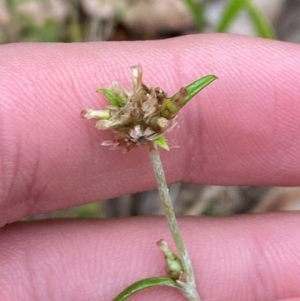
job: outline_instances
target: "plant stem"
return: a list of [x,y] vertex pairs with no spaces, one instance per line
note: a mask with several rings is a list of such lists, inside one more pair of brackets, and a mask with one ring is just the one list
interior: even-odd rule
[[181,262],[186,278],[186,282],[178,281],[176,282],[181,285],[179,286],[185,296],[191,301],[200,301],[200,298],[197,292],[196,287],[193,268],[191,261],[187,251],[184,245],[183,240],[180,233],[177,221],[174,211],[172,202],[169,194],[169,190],[167,184],[164,172],[159,153],[157,147],[155,143],[150,143],[149,148],[150,156],[154,171],[157,182],[159,192],[161,201],[163,205],[164,211],[168,224],[170,231],[178,251]]

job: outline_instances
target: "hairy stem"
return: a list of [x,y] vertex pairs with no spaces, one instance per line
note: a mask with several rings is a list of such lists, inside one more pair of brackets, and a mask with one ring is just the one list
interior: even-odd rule
[[200,301],[200,298],[197,292],[192,264],[189,256],[180,233],[176,217],[174,211],[172,202],[169,194],[169,190],[167,184],[160,156],[155,143],[149,144],[150,156],[154,171],[157,182],[159,192],[161,201],[163,205],[164,211],[168,224],[170,231],[178,251],[181,262],[186,278],[186,282],[178,281],[179,287],[185,296],[191,301]]

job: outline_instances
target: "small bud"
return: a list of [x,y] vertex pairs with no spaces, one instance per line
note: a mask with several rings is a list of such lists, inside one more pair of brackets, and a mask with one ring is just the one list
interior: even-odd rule
[[180,260],[171,250],[165,240],[161,239],[161,240],[157,242],[157,244],[160,249],[163,253],[166,259],[167,265],[167,272],[171,279],[177,280],[181,277],[183,272],[183,268],[181,264]]
[[103,130],[108,129],[112,127],[112,121],[108,120],[99,120],[98,122],[97,120],[95,127],[96,125],[96,128]]
[[177,93],[171,97],[171,101],[179,107],[183,107],[184,103],[184,101],[186,97],[188,94],[188,93],[187,89],[183,87],[183,88],[180,89],[178,93]]
[[120,106],[119,105],[118,97],[111,91],[107,89],[101,88],[96,91],[98,92],[102,92],[100,93],[104,94],[111,104],[112,105],[116,107]]
[[136,66],[131,67],[132,74],[133,78],[133,84],[134,88],[138,88],[141,87],[142,83],[142,69],[140,64],[139,64]]
[[103,110],[98,110],[86,109],[81,112],[81,116],[86,119],[109,119],[110,117],[110,110],[107,109]]
[[159,117],[157,120],[157,125],[161,128],[163,129],[168,127],[169,123],[167,119],[163,117]]

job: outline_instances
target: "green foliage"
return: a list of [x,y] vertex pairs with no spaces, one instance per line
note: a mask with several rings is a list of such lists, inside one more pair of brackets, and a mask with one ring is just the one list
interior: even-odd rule
[[[254,27],[257,33],[260,37],[272,39],[276,39],[276,35],[274,30],[271,24],[263,14],[254,3],[253,0],[229,0],[227,5],[224,10],[216,27],[216,32],[227,32],[239,14],[243,10],[247,12]],[[201,5],[195,2],[195,0],[183,0],[189,9],[194,19],[194,24],[197,31],[202,32],[204,28],[205,2]]]
[[111,90],[103,88],[101,88],[97,90],[97,92],[101,92],[107,99],[108,101],[109,99],[110,104],[116,107],[122,106],[119,103],[118,98],[116,96]]
[[228,31],[230,27],[236,18],[239,13],[243,10],[247,12],[250,18],[252,23],[256,30],[258,35],[264,38],[275,39],[276,37],[274,30],[272,26],[259,9],[255,5],[252,0],[230,0],[227,6],[223,12],[216,29],[216,31],[220,32],[224,32]]
[[91,203],[70,208],[57,211],[49,214],[48,219],[49,217],[54,218],[75,218],[73,217],[80,218],[101,218],[105,216],[103,216],[103,212],[101,209],[101,202],[93,202],[95,203]]
[[255,26],[258,35],[262,37],[272,39],[276,39],[276,34],[272,26],[252,1],[248,0],[247,2],[246,0],[245,8],[246,8],[254,26]]
[[195,0],[183,0],[190,11],[192,15],[194,20],[194,24],[198,32],[202,32],[204,29],[205,24],[204,11],[204,5],[200,6]]
[[[70,3],[70,17],[64,22],[59,22],[58,20],[51,18],[45,19],[42,24],[38,24],[33,18],[28,16],[24,13],[20,12],[19,7],[20,5],[32,2],[40,2],[43,0],[6,0],[5,3],[8,10],[13,20],[13,27],[19,29],[14,32],[12,39],[8,38],[4,41],[0,41],[5,43],[10,42],[25,42],[29,41],[34,42],[79,42],[83,40],[82,34],[83,26],[79,22],[78,13],[79,15],[79,9],[76,0],[68,0]],[[11,28],[3,28],[4,33],[3,36],[6,37],[10,36],[8,33]]]
[[[43,24],[37,24],[35,20],[19,12],[18,7],[24,3],[33,2],[38,2],[43,0],[6,0],[5,2],[9,12],[20,29],[15,37],[15,33],[12,41],[30,41],[53,42],[79,42],[85,40],[84,33],[86,32],[90,16],[86,16],[82,17],[82,13],[77,0],[67,0],[70,9],[68,19],[63,21],[59,21],[52,19],[45,20]],[[252,0],[229,0],[222,13],[219,21],[215,29],[216,32],[227,32],[235,21],[240,12],[245,11],[248,15],[258,35],[265,38],[275,39],[276,35],[271,24],[255,4]],[[189,10],[193,18],[195,27],[198,32],[203,32],[205,29],[205,17],[207,0],[182,0]],[[8,39],[10,28],[3,27],[2,32],[3,39]],[[6,42],[11,42],[7,40]]]
[[42,26],[37,25],[29,18],[23,15],[19,15],[19,20],[21,25],[20,38],[21,41],[44,42],[57,42],[61,40],[62,40],[62,35],[60,27],[59,29],[59,24],[54,20],[49,19],[44,22]]
[[159,137],[159,138],[155,140],[155,143],[160,147],[168,151],[169,151],[169,147],[168,145],[165,137]]
[[176,282],[172,279],[165,277],[152,277],[154,278],[149,278],[143,279],[134,283],[128,287],[123,291],[115,298],[114,297],[113,301],[121,301],[125,300],[134,294],[141,290],[152,287],[157,286],[168,286],[178,288]]
[[245,0],[230,0],[228,4],[222,13],[222,14],[216,29],[217,32],[224,32],[228,31],[232,23],[233,23],[237,16],[240,11],[244,8],[244,4]]
[[197,94],[211,83],[217,79],[218,78],[214,75],[207,75],[195,81],[189,85],[185,87],[188,93],[184,100],[184,104],[185,104],[190,100]]
[[101,217],[101,212],[99,204],[99,202],[95,202],[89,204],[83,205],[76,207],[74,207],[74,216],[81,218],[97,218]]

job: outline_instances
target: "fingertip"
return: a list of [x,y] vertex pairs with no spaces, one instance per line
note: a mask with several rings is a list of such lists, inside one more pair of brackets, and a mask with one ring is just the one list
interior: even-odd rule
[[[6,296],[3,300],[31,300],[38,292],[40,299],[44,300],[51,296],[57,296],[64,300],[100,300],[110,300],[126,287],[136,281],[144,278],[165,275],[165,261],[155,242],[162,238],[172,241],[164,220],[162,217],[148,218],[141,217],[113,220],[54,220],[38,222],[19,223],[5,227],[0,232],[0,251],[1,297]],[[222,218],[183,218],[179,220],[182,234],[193,263],[199,292],[204,300],[226,300],[235,301],[272,300],[300,295],[299,281],[300,277],[300,259],[298,255],[300,245],[299,224],[299,213],[278,214],[241,216]],[[136,295],[139,300],[159,300],[165,296],[174,300],[183,300],[176,290],[155,289],[150,291],[146,290]],[[174,251],[173,244],[169,244]],[[25,281],[16,281],[21,278]]]
[[180,148],[172,151],[172,155],[162,152],[163,163],[169,183],[185,181],[204,184],[233,185],[299,185],[300,154],[300,144],[298,139],[300,112],[298,97],[300,90],[298,83],[300,65],[299,46],[273,41],[229,35],[196,35],[161,41],[133,42],[122,43],[122,52],[118,43],[46,44],[23,44],[0,47],[1,100],[4,105],[0,112],[2,124],[0,158],[3,162],[4,169],[0,176],[2,185],[1,189],[2,223],[14,221],[22,217],[102,199],[154,188],[155,182],[147,153],[140,148],[124,156],[119,151],[112,152],[100,145],[102,141],[111,139],[111,133],[99,131],[90,123],[83,121],[80,117],[80,112],[89,107],[100,109],[106,104],[105,99],[93,92],[100,87],[105,87],[112,81],[117,79],[123,83],[130,83],[130,66],[142,61],[146,84],[161,86],[172,94],[180,88],[207,74],[215,74],[219,79],[200,93],[183,109],[179,117],[180,127],[176,133]]

